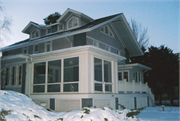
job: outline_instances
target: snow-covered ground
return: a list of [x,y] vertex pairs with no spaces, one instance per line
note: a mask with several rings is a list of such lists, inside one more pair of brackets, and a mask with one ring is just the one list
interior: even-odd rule
[[15,92],[11,91],[6,91],[0,90],[0,110],[1,114],[0,121],[30,121],[28,120],[35,121],[149,121],[159,120],[158,121],[166,120],[170,121],[175,120],[180,120],[179,115],[179,107],[175,107],[171,108],[169,107],[165,107],[165,112],[164,110],[163,112],[161,107],[151,107],[145,108],[137,117],[139,118],[129,118],[125,115],[129,112],[131,111],[126,109],[124,110],[112,110],[106,107],[102,108],[104,109],[98,108],[85,108],[81,110],[75,110],[67,112],[50,112],[41,107],[37,105],[28,97],[20,93]]

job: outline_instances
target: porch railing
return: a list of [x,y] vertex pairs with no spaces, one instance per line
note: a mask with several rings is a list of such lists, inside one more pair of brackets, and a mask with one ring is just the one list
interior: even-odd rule
[[154,95],[151,90],[151,87],[150,89],[147,82],[144,84],[140,82],[136,82],[133,80],[132,82],[128,82],[125,80],[122,81],[119,81],[119,92],[128,93],[128,92],[137,93],[148,93],[151,97],[153,100],[154,102]]

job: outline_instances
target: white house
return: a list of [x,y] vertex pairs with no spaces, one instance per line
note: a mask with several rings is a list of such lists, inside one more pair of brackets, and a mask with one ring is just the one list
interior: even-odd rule
[[135,64],[129,64],[129,57],[144,55],[131,30],[123,13],[118,14],[94,20],[90,17],[80,12],[68,8],[59,18],[55,23],[47,25],[40,25],[31,21],[22,31],[24,33],[29,34],[29,38],[27,39],[1,49],[2,53],[2,75],[1,79],[2,83],[2,89],[18,91],[24,93],[33,99],[37,104],[46,103],[45,107],[58,111],[66,111],[76,109],[80,109],[83,107],[91,106],[102,107],[107,106],[116,109],[120,108],[118,104],[124,105],[126,108],[133,109],[154,105],[154,97],[147,83],[144,84],[143,73],[151,68],[137,63]]

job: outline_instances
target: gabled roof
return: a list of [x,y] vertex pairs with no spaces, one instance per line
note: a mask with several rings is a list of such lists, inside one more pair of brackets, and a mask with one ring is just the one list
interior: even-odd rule
[[92,19],[92,18],[80,12],[73,10],[69,8],[68,8],[57,21],[57,22],[65,20],[67,17],[68,16],[72,14],[75,14],[81,16],[88,21],[90,22],[95,20]]
[[[90,22],[87,24],[78,28],[73,29],[61,32],[59,32],[49,35],[47,35],[37,39],[29,41],[27,40],[22,41],[9,46],[2,49],[2,51],[13,49],[13,47],[17,47],[18,45],[22,45],[26,43],[30,43],[34,41],[42,41],[48,37],[49,38],[57,38],[63,36],[70,36],[72,35],[86,32],[91,31],[97,28],[106,24],[110,23],[117,35],[122,44],[126,47],[130,54],[130,57],[134,56],[138,56],[143,55],[143,53],[130,28],[126,19],[125,18],[123,13],[113,15],[94,20],[84,14],[81,13],[68,8],[64,13],[59,19],[58,21],[63,20],[61,19],[66,18],[65,16],[70,13],[74,13],[82,16],[88,19],[89,19]],[[38,25],[38,24],[31,21],[23,30],[24,33],[28,33],[34,26],[38,28],[44,28],[45,26]]]
[[31,29],[34,27],[40,28],[44,28],[46,26],[44,25],[40,25],[34,22],[30,21],[26,27],[22,30],[23,33],[30,34]]

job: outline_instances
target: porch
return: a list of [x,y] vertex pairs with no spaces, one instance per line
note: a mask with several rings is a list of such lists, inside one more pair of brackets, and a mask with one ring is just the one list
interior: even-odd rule
[[135,82],[134,80],[131,82],[127,82],[125,78],[123,81],[118,81],[118,84],[119,88],[118,93],[144,93],[149,94],[149,95],[154,102],[154,95],[151,90],[151,88],[149,88],[147,81],[144,85],[142,82]]

